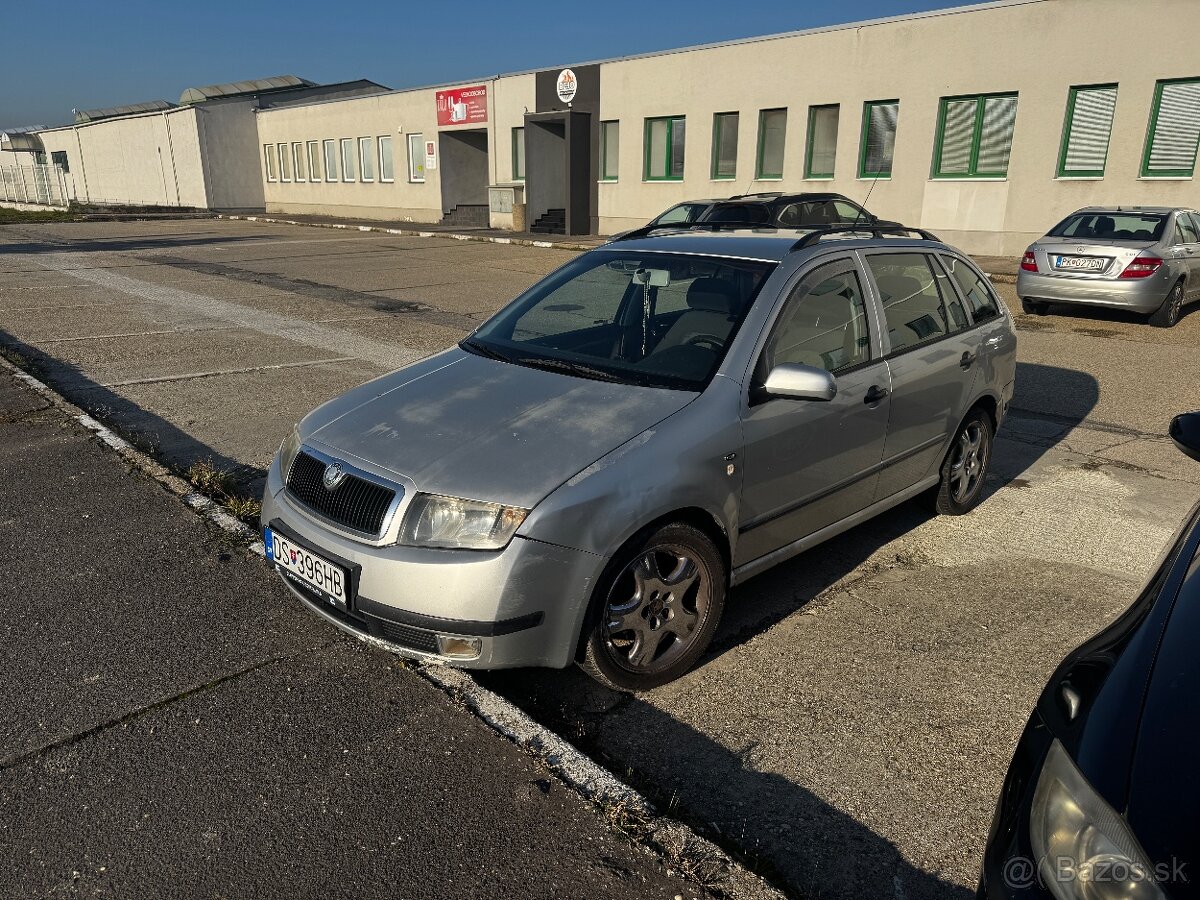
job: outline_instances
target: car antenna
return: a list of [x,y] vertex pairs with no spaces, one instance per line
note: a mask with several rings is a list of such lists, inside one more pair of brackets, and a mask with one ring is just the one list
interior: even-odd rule
[[866,206],[869,201],[870,197],[879,178],[880,174],[877,172],[874,178],[863,202],[860,206],[859,210],[853,223],[852,224],[852,228],[856,228],[861,219],[862,213],[866,211]]

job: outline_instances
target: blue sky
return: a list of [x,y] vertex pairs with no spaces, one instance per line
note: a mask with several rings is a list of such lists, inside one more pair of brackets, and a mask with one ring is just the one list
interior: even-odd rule
[[98,108],[157,99],[176,101],[183,88],[287,73],[326,83],[365,77],[393,87],[415,86],[728,39],[961,5],[965,0],[743,0],[606,0],[600,3],[524,2],[517,0],[457,0],[453,2],[309,0],[62,0],[51,4],[26,2],[7,4],[3,14],[4,46],[0,54],[0,127],[68,122],[73,108]]

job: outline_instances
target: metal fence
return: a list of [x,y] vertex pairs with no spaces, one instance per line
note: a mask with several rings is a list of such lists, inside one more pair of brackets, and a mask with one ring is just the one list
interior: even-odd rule
[[0,166],[0,200],[14,202],[55,206],[66,206],[71,199],[67,175],[59,165],[34,165],[32,166]]

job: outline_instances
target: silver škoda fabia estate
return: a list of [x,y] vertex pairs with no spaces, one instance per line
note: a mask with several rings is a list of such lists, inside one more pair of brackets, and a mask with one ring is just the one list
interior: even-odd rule
[[920,493],[944,513],[964,514],[981,499],[995,435],[1013,393],[1016,337],[1010,318],[985,277],[965,256],[927,235],[880,228],[814,232],[760,231],[638,233],[581,255],[529,289],[455,347],[356,388],[307,415],[286,439],[270,468],[263,504],[264,536],[269,558],[304,605],[352,634],[411,657],[476,668],[579,665],[604,684],[619,690],[649,689],[682,675],[699,660],[716,631],[730,587]]

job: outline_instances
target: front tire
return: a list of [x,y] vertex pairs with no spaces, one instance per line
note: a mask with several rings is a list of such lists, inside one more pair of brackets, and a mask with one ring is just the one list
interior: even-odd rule
[[1173,327],[1179,320],[1183,303],[1183,281],[1176,283],[1158,310],[1149,316],[1149,323],[1153,326],[1163,328]]
[[931,494],[935,511],[944,515],[963,515],[972,510],[982,499],[984,484],[990,463],[994,429],[990,416],[983,409],[975,408],[966,418],[960,426],[942,465],[940,483]]
[[596,588],[579,665],[588,675],[612,690],[626,692],[645,691],[677,679],[693,667],[706,650],[719,624],[726,595],[727,573],[723,558],[711,539],[700,530],[684,523],[672,523],[634,538],[614,558]]

